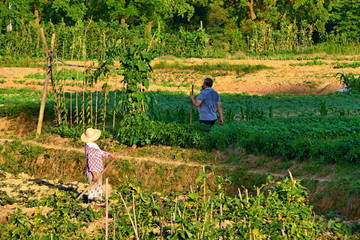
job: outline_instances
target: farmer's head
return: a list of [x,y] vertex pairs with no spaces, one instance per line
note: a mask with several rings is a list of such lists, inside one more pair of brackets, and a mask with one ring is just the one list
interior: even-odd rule
[[206,78],[204,81],[203,87],[204,89],[210,87],[210,89],[213,85],[213,80],[210,78]]
[[88,143],[93,142],[99,139],[100,135],[101,135],[101,131],[96,129],[88,128],[85,133],[82,134],[81,139],[83,142]]

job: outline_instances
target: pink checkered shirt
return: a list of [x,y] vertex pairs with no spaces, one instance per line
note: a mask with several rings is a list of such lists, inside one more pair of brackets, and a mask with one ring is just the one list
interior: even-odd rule
[[94,171],[98,173],[101,173],[104,169],[102,159],[102,157],[108,158],[109,157],[109,153],[101,150],[98,146],[98,148],[90,147],[86,142],[85,145],[85,152],[87,163],[86,174],[88,174]]

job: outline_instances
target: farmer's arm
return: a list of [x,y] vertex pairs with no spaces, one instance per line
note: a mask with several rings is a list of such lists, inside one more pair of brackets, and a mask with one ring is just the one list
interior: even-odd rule
[[119,157],[117,155],[106,152],[107,151],[100,150],[101,152],[101,156],[105,158],[108,158],[109,156],[113,158],[113,159],[117,159]]
[[217,102],[217,107],[216,108],[219,113],[220,116],[219,123],[221,125],[224,123],[223,118],[222,106],[220,105],[222,105],[221,102]]
[[192,95],[190,95],[190,99],[194,105],[195,106],[198,108],[198,106],[199,108],[202,103],[202,100],[195,100],[194,96]]

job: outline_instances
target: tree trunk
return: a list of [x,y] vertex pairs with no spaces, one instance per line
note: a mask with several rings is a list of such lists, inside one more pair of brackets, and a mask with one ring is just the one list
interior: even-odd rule
[[151,32],[153,19],[150,17],[148,23],[148,27],[147,27],[150,34]]
[[40,19],[38,7],[35,3],[34,6],[34,11],[35,21],[38,25],[40,21]]
[[254,22],[257,18],[257,17],[254,11],[254,1],[252,0],[249,2],[247,2],[247,5],[249,8],[251,16],[251,18]]
[[121,17],[120,24],[124,24],[125,22],[125,15],[124,13]]

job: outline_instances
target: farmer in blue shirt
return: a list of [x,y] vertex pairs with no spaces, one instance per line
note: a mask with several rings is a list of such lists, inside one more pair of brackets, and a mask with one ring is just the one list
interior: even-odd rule
[[221,126],[223,123],[223,115],[221,105],[220,97],[218,93],[214,90],[212,89],[213,81],[211,78],[206,78],[204,81],[203,87],[203,91],[201,91],[197,99],[198,100],[195,100],[193,95],[189,95],[192,102],[198,109],[200,113],[200,123],[202,123],[213,126],[217,120],[217,117],[216,110],[218,111],[220,116],[219,123]]

